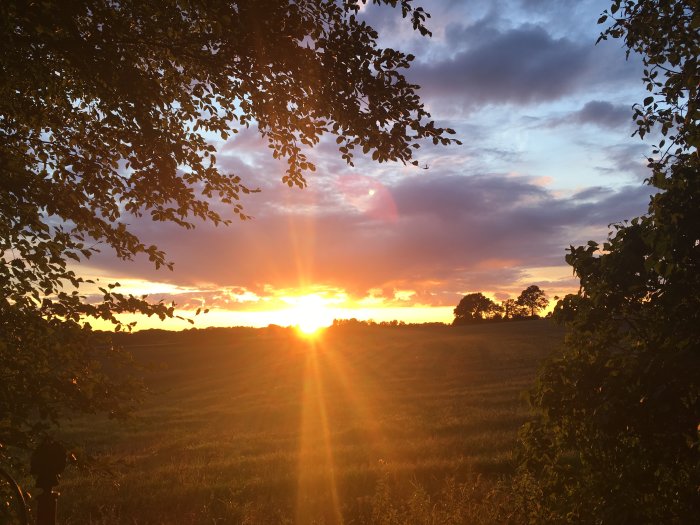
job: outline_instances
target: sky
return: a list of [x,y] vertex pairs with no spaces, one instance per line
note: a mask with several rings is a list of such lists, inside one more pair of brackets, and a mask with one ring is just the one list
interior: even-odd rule
[[[380,43],[417,56],[406,76],[421,87],[419,94],[439,126],[454,128],[463,145],[437,146],[426,143],[415,154],[422,167],[375,163],[358,155],[354,169],[341,160],[332,136],[307,153],[317,166],[305,189],[289,188],[281,182],[286,165],[272,159],[266,145],[252,127],[217,145],[220,166],[241,176],[246,185],[262,191],[244,196],[243,207],[254,219],[219,228],[205,223],[188,232],[173,225],[136,221],[132,226],[145,242],[158,244],[174,263],[174,271],[156,270],[144,259],[123,263],[105,251],[82,266],[81,273],[105,281],[120,281],[124,291],[175,302],[181,316],[192,317],[196,308],[209,308],[209,313],[196,316],[196,327],[301,323],[310,315],[329,325],[333,318],[451,322],[453,309],[465,293],[481,292],[495,300],[514,298],[529,285],[539,285],[550,298],[576,292],[578,284],[564,258],[568,246],[604,240],[611,224],[645,213],[651,189],[643,184],[651,144],[633,136],[632,105],[644,98],[641,61],[635,55],[627,59],[621,41],[595,42],[602,27],[595,23],[609,1],[555,0],[419,1],[432,16],[427,23],[433,38],[421,38],[397,10],[366,5],[361,14],[380,34]],[[141,318],[138,328],[187,328],[189,323],[175,320],[161,324]]]

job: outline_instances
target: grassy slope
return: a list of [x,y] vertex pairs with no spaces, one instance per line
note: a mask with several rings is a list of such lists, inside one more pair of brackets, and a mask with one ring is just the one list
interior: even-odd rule
[[315,342],[302,340],[285,330],[209,330],[179,334],[135,335],[128,340],[138,358],[167,365],[151,373],[149,381],[156,394],[134,419],[125,423],[77,421],[66,437],[86,444],[86,450],[106,461],[117,461],[113,476],[72,471],[61,484],[60,523],[337,523],[378,523],[474,521],[465,491],[486,488],[499,476],[511,472],[517,429],[528,415],[521,394],[531,386],[539,364],[562,339],[562,332],[546,321],[438,328],[368,328],[332,330]]

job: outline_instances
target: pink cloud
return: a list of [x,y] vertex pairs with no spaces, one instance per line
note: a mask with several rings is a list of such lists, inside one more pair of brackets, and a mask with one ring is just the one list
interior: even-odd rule
[[[637,214],[648,200],[646,187],[631,187],[616,191],[597,187],[595,201],[558,197],[528,178],[499,175],[410,177],[388,186],[363,176],[339,177],[335,193],[328,184],[312,192],[300,191],[287,193],[285,206],[270,206],[253,221],[235,222],[228,228],[202,225],[191,232],[142,220],[133,226],[145,241],[159,244],[176,264],[174,273],[156,271],[143,259],[131,264],[121,264],[105,253],[90,263],[101,266],[105,273],[120,271],[138,277],[210,289],[240,287],[262,296],[272,289],[326,286],[344,290],[353,298],[365,297],[371,289],[381,289],[387,301],[414,304],[449,305],[461,294],[472,290],[511,295],[517,289],[528,267],[563,266],[564,249],[571,243],[585,243],[595,231],[604,236],[608,224]],[[396,290],[416,292],[411,296],[395,299]],[[306,206],[313,195],[314,206]]]

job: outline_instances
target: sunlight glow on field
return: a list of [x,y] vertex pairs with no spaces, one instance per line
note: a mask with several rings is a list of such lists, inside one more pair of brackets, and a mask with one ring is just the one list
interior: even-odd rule
[[299,456],[297,483],[296,523],[311,523],[314,515],[320,514],[328,517],[328,523],[343,524],[342,509],[339,497],[336,475],[336,466],[327,407],[328,396],[324,386],[324,377],[319,359],[319,347],[316,342],[311,342],[306,357],[301,405],[302,409]]
[[[561,344],[563,331],[547,321],[479,325],[465,329],[430,327],[393,328],[349,326],[327,331],[323,337],[302,338],[278,328],[216,330],[174,334],[135,334],[125,340],[127,349],[163,366],[152,367],[152,389],[169,394],[150,396],[137,416],[126,421],[81,418],[67,428],[67,440],[90,443],[92,450],[104,450],[105,462],[122,465],[126,456],[130,462],[117,472],[127,490],[116,490],[109,476],[88,477],[78,469],[69,469],[61,481],[63,523],[90,523],[95,509],[117,509],[122,523],[255,523],[342,524],[377,523],[383,516],[394,516],[393,524],[493,523],[477,517],[489,515],[493,500],[488,495],[512,467],[519,426],[530,416],[520,393],[532,386],[539,364]],[[111,510],[102,523],[117,523]]]

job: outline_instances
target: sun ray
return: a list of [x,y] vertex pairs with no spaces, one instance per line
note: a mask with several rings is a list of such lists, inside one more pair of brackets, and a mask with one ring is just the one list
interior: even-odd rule
[[364,444],[374,452],[376,459],[391,463],[394,458],[391,450],[385,446],[386,441],[380,430],[380,420],[373,407],[381,409],[385,402],[381,385],[375,382],[366,374],[359,374],[355,365],[351,364],[342,351],[325,354],[328,366],[332,368],[330,372],[335,380],[341,387],[344,395],[348,401],[347,405],[354,413],[358,426],[365,437]]
[[[307,355],[302,396],[302,411],[299,461],[296,523],[312,523],[320,517],[324,523],[342,524],[343,522],[337,484],[331,437],[327,414],[325,392],[318,359],[319,347],[317,341],[311,339]],[[321,457],[318,456],[317,442],[320,438]]]

